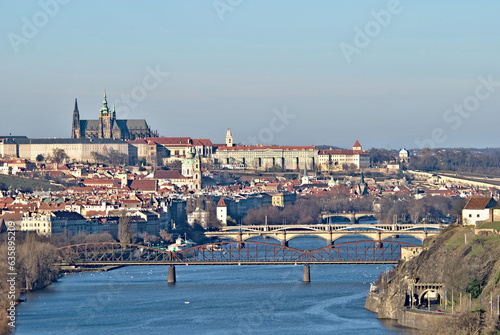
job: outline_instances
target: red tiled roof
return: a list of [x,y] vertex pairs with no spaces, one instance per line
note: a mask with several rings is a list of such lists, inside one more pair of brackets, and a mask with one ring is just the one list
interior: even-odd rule
[[357,139],[353,147],[361,147],[361,146],[358,140]]
[[146,140],[155,142],[155,143],[163,145],[180,145],[178,144],[187,145],[191,145],[192,141],[190,137],[149,137],[151,138],[146,138]]
[[369,155],[369,154],[362,151],[354,150],[348,150],[336,149],[334,150],[319,150],[319,155],[355,155],[353,154],[360,155]]
[[469,200],[469,201],[464,208],[464,209],[475,210],[481,210],[483,209],[495,207],[497,204],[495,200],[491,197],[474,197]]
[[45,203],[40,205],[39,210],[48,210],[52,211],[61,210],[65,210],[65,204],[51,203]]
[[135,180],[131,183],[130,187],[132,190],[145,191],[156,191],[156,180]]
[[193,139],[193,145],[199,145],[208,146],[212,146],[212,143],[210,139]]
[[313,146],[236,146],[232,147],[221,147],[217,150],[231,151],[242,150],[248,150],[246,151],[255,150],[308,150],[315,150],[317,149]]
[[154,178],[157,179],[185,179],[185,177],[179,172],[175,170],[156,170],[154,174]]
[[109,185],[118,184],[119,182],[119,180],[115,179],[85,179],[83,182],[84,185]]
[[130,140],[126,141],[127,143],[132,144],[145,144],[147,143],[146,140],[142,139],[136,139],[134,140]]
[[225,202],[222,196],[221,196],[217,204],[217,207],[227,207]]

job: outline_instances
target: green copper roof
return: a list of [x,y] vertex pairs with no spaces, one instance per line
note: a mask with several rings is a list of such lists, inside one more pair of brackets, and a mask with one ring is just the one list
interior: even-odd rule
[[106,92],[104,95],[103,106],[100,111],[101,114],[108,114],[110,111],[107,105]]

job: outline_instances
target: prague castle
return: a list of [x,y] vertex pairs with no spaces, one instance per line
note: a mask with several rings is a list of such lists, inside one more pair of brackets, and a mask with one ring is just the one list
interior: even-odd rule
[[100,111],[98,120],[80,120],[80,116],[77,101],[75,98],[75,105],[73,113],[73,118],[71,138],[113,139],[130,140],[134,140],[139,138],[154,137],[158,136],[157,132],[151,131],[145,119],[128,119],[120,120],[116,119],[116,112],[114,107],[112,111],[108,108],[106,96],[105,93],[104,98],[103,105]]

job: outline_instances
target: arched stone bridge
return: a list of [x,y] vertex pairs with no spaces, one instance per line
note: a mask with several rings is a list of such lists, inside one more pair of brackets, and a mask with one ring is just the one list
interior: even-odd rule
[[302,236],[315,236],[323,239],[327,241],[327,245],[333,245],[334,241],[342,237],[356,235],[363,236],[373,240],[381,241],[394,236],[404,235],[413,237],[421,241],[430,236],[438,234],[445,226],[441,224],[336,224],[318,224],[314,225],[261,225],[235,226],[226,226],[217,231],[204,232],[207,237],[214,237],[231,239],[237,241],[245,241],[254,237],[261,236],[265,238],[273,238],[279,241],[282,245],[287,246],[289,241],[294,238]]
[[337,217],[343,217],[349,219],[354,225],[354,223],[358,223],[360,219],[365,218],[370,218],[375,219],[376,217],[376,213],[372,212],[364,212],[344,213],[340,213],[324,212],[321,214],[322,220],[326,220],[330,218]]

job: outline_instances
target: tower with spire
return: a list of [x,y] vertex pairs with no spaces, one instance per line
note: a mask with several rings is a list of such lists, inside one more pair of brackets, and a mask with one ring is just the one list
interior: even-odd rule
[[110,139],[134,140],[139,138],[158,137],[158,133],[150,129],[145,119],[126,119],[118,120],[117,118],[115,105],[112,109],[108,106],[106,91],[105,90],[102,106],[99,112],[99,118],[92,120],[82,120],[81,121],[76,99],[75,100],[75,106],[73,114],[72,133],[72,138],[87,138]]
[[229,147],[233,147],[233,137],[230,129],[227,129],[226,138],[226,146]]
[[72,133],[72,138],[81,138],[81,132],[80,121],[80,117],[78,107],[77,100],[75,97],[75,104],[73,114]]
[[108,108],[107,101],[106,93],[104,93],[104,96],[103,105],[100,111],[99,118],[99,138],[103,138],[108,139],[112,138],[112,123],[113,123],[111,110]]
[[358,140],[356,140],[355,144],[353,146],[352,150],[355,151],[362,151],[362,147]]

